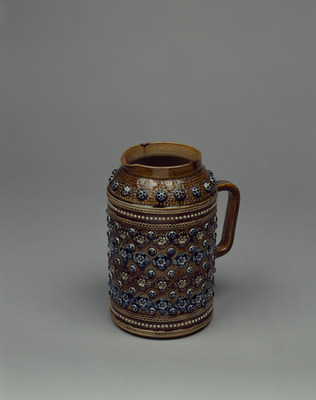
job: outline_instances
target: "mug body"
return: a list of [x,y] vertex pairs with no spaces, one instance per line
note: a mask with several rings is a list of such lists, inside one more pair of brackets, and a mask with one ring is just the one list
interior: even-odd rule
[[122,164],[119,169],[112,171],[107,190],[108,203],[107,216],[108,221],[110,309],[112,319],[121,328],[138,335],[155,338],[166,338],[183,336],[194,332],[206,326],[212,319],[213,307],[217,217],[216,218],[217,188],[213,173],[202,165],[200,152],[192,147],[174,143],[149,143],[127,149],[121,159]]

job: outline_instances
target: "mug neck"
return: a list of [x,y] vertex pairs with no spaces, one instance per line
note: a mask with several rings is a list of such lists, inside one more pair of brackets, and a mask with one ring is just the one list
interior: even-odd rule
[[200,170],[202,166],[201,152],[195,148],[191,146],[178,143],[168,142],[154,142],[150,143],[145,143],[128,148],[123,154],[121,158],[121,162],[124,169],[135,175],[152,178],[177,178],[193,174]]

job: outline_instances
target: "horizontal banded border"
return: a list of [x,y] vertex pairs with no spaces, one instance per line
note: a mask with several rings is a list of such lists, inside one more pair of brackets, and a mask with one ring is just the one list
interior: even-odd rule
[[201,218],[191,218],[184,221],[186,222],[179,222],[179,219],[171,219],[169,224],[161,223],[164,221],[149,218],[148,222],[145,222],[141,219],[136,219],[133,215],[132,219],[124,218],[114,213],[109,210],[109,213],[112,218],[123,223],[130,225],[136,226],[141,228],[162,229],[167,229],[176,227],[179,228],[187,228],[189,222],[194,223],[196,225],[202,224],[209,221],[215,214],[208,213],[205,217]]
[[216,212],[216,203],[194,211],[192,210],[187,210],[187,213],[177,214],[168,212],[158,214],[155,209],[151,209],[151,213],[143,213],[142,210],[136,210],[139,212],[133,212],[115,206],[109,200],[108,205],[108,209],[109,213],[113,218],[129,223],[131,222],[137,226],[147,227],[149,228],[155,225],[159,225],[159,228],[168,228],[177,224],[178,227],[186,227],[188,222],[200,223],[207,222]]
[[195,332],[208,324],[212,318],[213,314],[213,307],[206,309],[199,310],[199,314],[195,313],[189,314],[185,314],[182,319],[176,318],[161,321],[162,318],[152,318],[152,319],[144,317],[140,320],[127,316],[125,316],[118,311],[111,305],[111,316],[114,322],[123,329],[142,336],[161,337],[165,337],[180,336]]

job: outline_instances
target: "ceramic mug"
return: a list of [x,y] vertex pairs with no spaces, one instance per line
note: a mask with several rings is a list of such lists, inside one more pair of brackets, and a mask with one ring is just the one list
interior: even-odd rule
[[[120,327],[129,332],[142,336],[157,338],[180,337],[194,332],[206,326],[212,320],[213,310],[215,259],[227,253],[233,243],[241,193],[235,185],[227,181],[216,181],[213,172],[203,167],[200,151],[191,146],[177,143],[154,142],[140,144],[127,149],[121,157],[121,166],[112,172],[107,189],[108,207],[107,211],[109,251],[108,255],[109,263],[110,311],[113,321]],[[217,211],[217,196],[220,191],[228,191],[228,201],[221,239],[216,246]]]

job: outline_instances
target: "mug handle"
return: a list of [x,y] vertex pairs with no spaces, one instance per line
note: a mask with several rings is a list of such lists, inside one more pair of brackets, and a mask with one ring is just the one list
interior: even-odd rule
[[217,247],[216,254],[216,258],[220,257],[227,253],[231,248],[233,244],[238,213],[240,201],[240,193],[238,188],[231,182],[222,180],[223,181],[217,181],[217,186],[218,192],[224,191],[228,191],[228,199],[225,218],[222,233],[221,240]]

